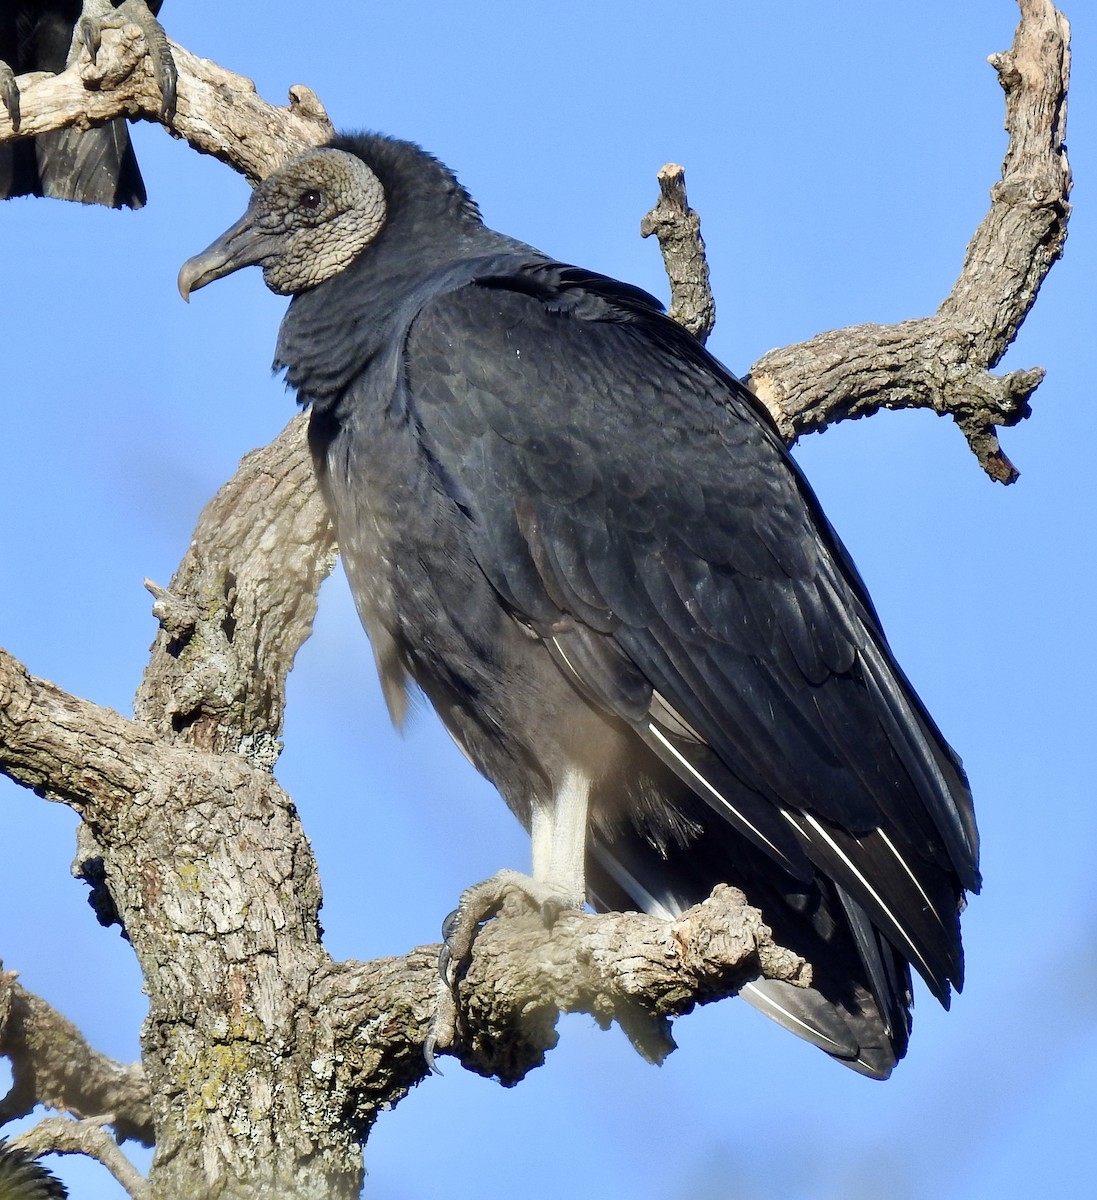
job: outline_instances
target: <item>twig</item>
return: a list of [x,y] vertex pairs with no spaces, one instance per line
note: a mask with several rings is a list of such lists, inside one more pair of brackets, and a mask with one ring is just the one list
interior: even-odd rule
[[104,1125],[109,1118],[78,1120],[61,1117],[50,1117],[44,1119],[30,1130],[11,1141],[12,1147],[26,1151],[36,1158],[48,1153],[85,1155],[99,1161],[114,1177],[133,1200],[151,1200],[152,1194],[149,1184],[123,1153]]
[[1011,50],[991,58],[1006,94],[1006,125],[1010,139],[1000,182],[992,189],[992,207],[970,243],[961,275],[936,315],[891,326],[863,325],[825,333],[812,340],[767,353],[753,366],[747,379],[789,441],[840,420],[870,415],[882,408],[926,408],[953,416],[987,474],[1003,483],[1013,482],[1019,474],[999,447],[996,426],[1012,426],[1030,414],[1029,399],[1045,373],[1038,368],[997,376],[989,374],[1015,336],[1053,262],[1060,256],[1066,235],[1071,177],[1064,144],[1069,63],[1069,24],[1049,0],[1020,0],[1022,17]]

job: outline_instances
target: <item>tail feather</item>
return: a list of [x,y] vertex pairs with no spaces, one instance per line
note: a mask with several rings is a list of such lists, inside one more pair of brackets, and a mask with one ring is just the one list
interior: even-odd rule
[[781,980],[759,979],[744,986],[740,994],[748,1004],[795,1035],[819,1048],[844,1065],[868,1077],[881,1080],[888,1078],[901,1055],[878,1019],[878,1012],[871,996],[863,991],[859,994],[864,1006],[855,1012],[830,1001],[814,988],[799,988]]
[[0,195],[7,197],[32,195],[113,207],[141,208],[146,202],[146,193],[125,121],[119,119],[90,130],[64,129],[38,135],[34,140],[0,148]]
[[848,1067],[871,1078],[885,1079],[906,1051],[909,1034],[910,977],[906,962],[874,927],[860,906],[820,873],[802,881],[781,870],[751,838],[728,823],[713,822],[705,802],[679,785],[674,805],[700,832],[686,844],[674,842],[656,848],[643,834],[628,826],[592,835],[587,871],[591,903],[600,910],[636,909],[671,918],[706,898],[716,884],[726,882],[741,888],[751,903],[760,909],[777,942],[805,958],[813,967],[813,985],[805,989],[786,982],[759,978],[744,987],[740,994],[755,1009]]

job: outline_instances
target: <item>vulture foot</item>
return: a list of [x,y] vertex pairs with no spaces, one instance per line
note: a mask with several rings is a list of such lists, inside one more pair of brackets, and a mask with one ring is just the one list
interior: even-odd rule
[[18,131],[20,124],[20,96],[15,74],[11,67],[0,59],[0,101],[8,111],[14,130]]
[[162,97],[160,116],[164,120],[170,119],[175,112],[177,96],[177,72],[163,28],[150,11],[145,0],[124,0],[115,7],[103,0],[84,0],[82,14],[76,26],[76,36],[83,44],[94,62],[100,46],[103,29],[119,29],[128,24],[138,25],[143,32],[152,66]]
[[476,934],[481,924],[511,906],[539,912],[548,926],[563,912],[583,906],[550,885],[523,873],[507,869],[463,890],[456,909],[447,916],[442,926],[443,944],[439,958],[440,981],[436,1008],[424,1047],[424,1056],[432,1072],[440,1073],[435,1061],[435,1051],[449,1048],[456,1039],[459,1013],[456,989],[459,980],[468,966]]

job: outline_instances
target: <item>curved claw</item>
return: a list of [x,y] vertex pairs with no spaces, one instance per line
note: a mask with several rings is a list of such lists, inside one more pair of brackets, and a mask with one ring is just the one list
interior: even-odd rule
[[177,85],[178,77],[177,70],[165,40],[164,56],[157,64],[157,79],[162,95],[160,115],[162,120],[169,121],[174,115],[177,104]]
[[144,34],[155,78],[161,92],[160,118],[167,121],[174,115],[177,99],[178,72],[169,47],[168,39],[162,27],[149,9],[145,0],[123,0],[117,11],[119,16],[140,26]]
[[444,919],[441,927],[441,931],[444,941],[449,942],[460,926],[462,917],[462,909],[459,907],[451,911]]
[[430,1073],[437,1076],[444,1076],[444,1073],[438,1065],[434,1053],[436,1042],[436,1038],[433,1032],[428,1035],[423,1047],[423,1055]]
[[86,50],[90,58],[94,62],[101,44],[103,24],[101,19],[96,19],[87,15],[82,15],[79,19],[76,26],[76,35]]
[[423,1055],[427,1066],[432,1074],[443,1075],[436,1062],[436,1050],[450,1048],[455,1040],[457,1027],[458,1011],[457,1001],[448,983],[443,981],[437,991],[435,1008],[423,1046]]
[[18,131],[21,121],[20,94],[14,71],[5,63],[0,60],[0,100],[8,111],[14,131]]

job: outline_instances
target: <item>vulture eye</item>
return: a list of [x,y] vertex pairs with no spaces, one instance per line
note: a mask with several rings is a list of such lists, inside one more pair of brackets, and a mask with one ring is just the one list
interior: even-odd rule
[[299,206],[307,210],[314,212],[318,210],[323,204],[323,193],[317,189],[308,189],[301,194],[299,198]]

